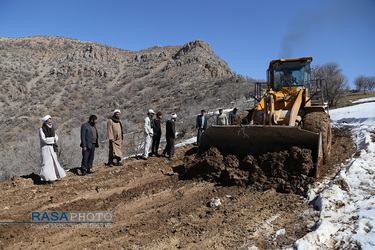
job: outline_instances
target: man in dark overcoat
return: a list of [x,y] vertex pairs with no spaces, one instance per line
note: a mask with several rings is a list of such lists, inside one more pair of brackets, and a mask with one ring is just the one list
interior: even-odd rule
[[205,115],[205,110],[201,110],[201,114],[197,116],[196,123],[196,128],[198,132],[197,135],[197,143],[199,146],[200,142],[202,133],[207,129],[207,117]]
[[82,149],[82,158],[81,169],[82,175],[85,175],[90,174],[95,172],[91,170],[93,163],[94,159],[95,149],[97,147],[99,147],[98,140],[98,133],[96,127],[97,120],[97,116],[93,115],[91,115],[88,122],[84,123],[81,127],[81,143],[80,145]]
[[166,138],[167,144],[163,152],[163,156],[167,156],[165,155],[168,154],[168,158],[171,160],[173,159],[174,153],[174,149],[175,131],[175,123],[177,116],[176,114],[172,114],[170,119],[166,122]]

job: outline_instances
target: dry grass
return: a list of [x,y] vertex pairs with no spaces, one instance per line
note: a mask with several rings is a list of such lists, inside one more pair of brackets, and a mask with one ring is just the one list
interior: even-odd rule
[[337,108],[339,108],[353,105],[352,102],[357,100],[366,98],[375,97],[375,91],[371,91],[367,90],[366,91],[360,90],[362,91],[352,90],[344,90],[343,89],[344,93],[338,103]]

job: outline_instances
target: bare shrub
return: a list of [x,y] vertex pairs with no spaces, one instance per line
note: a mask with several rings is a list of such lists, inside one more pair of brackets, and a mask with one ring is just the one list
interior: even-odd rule
[[73,128],[70,133],[66,133],[58,134],[59,136],[58,147],[59,145],[59,151],[58,153],[60,165],[65,169],[69,169],[74,168],[78,166],[80,166],[81,158],[80,143],[80,128]]
[[371,90],[375,89],[375,78],[374,76],[370,77],[367,77],[363,75],[359,75],[361,76],[356,77],[354,83],[355,81],[356,89],[359,90]]
[[9,179],[14,175],[26,175],[34,172],[35,173],[39,174],[41,166],[41,160],[39,144],[40,144],[39,139],[38,133],[31,136],[23,134],[21,137],[25,139],[10,147],[0,151],[0,160],[1,158],[0,167],[0,181],[3,181]]
[[125,155],[137,155],[141,153],[142,152],[143,142],[143,130],[139,130],[137,131],[125,134],[124,136],[123,147],[123,152],[125,152]]
[[324,97],[328,102],[329,107],[335,107],[342,96],[342,90],[348,88],[348,78],[343,74],[339,64],[334,62],[330,62],[325,64],[316,66],[316,71],[317,79],[326,80],[326,85],[324,91]]

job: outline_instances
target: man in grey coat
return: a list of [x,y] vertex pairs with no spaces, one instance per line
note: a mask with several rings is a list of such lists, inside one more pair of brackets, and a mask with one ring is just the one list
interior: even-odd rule
[[83,155],[81,166],[81,171],[83,176],[89,174],[93,173],[95,172],[91,170],[93,163],[94,159],[95,149],[97,147],[99,147],[98,140],[98,133],[96,127],[97,120],[97,116],[93,115],[91,115],[88,122],[83,124],[81,127],[81,143],[80,145],[82,149],[82,157]]

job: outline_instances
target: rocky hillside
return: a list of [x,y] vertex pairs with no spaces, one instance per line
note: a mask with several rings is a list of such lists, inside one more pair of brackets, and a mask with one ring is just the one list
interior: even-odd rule
[[[90,114],[96,114],[102,123],[104,139],[105,135],[105,120],[110,116],[113,109],[118,108],[122,110],[122,117],[126,132],[140,131],[145,114],[149,108],[163,112],[165,118],[172,112],[177,112],[180,121],[186,121],[178,129],[184,133],[189,132],[193,125],[195,116],[202,108],[210,110],[220,107],[230,107],[237,100],[245,100],[252,89],[252,79],[245,80],[243,76],[233,74],[227,63],[216,55],[209,44],[201,40],[192,41],[182,46],[158,46],[138,51],[124,50],[93,42],[84,42],[62,37],[37,36],[22,38],[0,38],[0,82],[1,88],[0,101],[0,152],[13,146],[17,149],[17,143],[24,141],[30,135],[34,135],[40,126],[40,118],[47,114],[53,116],[60,133],[69,133],[85,122]],[[1,159],[0,165],[10,164]]]

